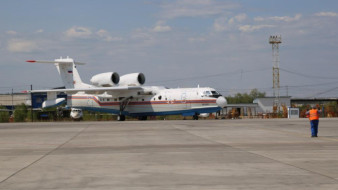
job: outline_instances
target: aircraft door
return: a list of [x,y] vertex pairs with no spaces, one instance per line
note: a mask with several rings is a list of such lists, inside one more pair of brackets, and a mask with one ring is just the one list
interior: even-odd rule
[[165,99],[167,102],[167,104],[171,104],[171,97],[169,93],[167,91],[165,94]]
[[88,96],[87,99],[87,105],[88,107],[92,107],[93,106],[93,102],[92,97]]
[[184,91],[181,95],[181,102],[184,109],[189,109],[190,107],[189,102],[187,100],[187,93],[185,92]]
[[185,104],[186,102],[186,97],[187,97],[186,93],[182,93],[181,96],[181,102]]
[[175,100],[175,97],[173,93],[171,92],[166,92],[166,94],[165,94],[168,107],[169,110],[175,110],[177,109],[177,105],[180,105],[175,103],[177,98]]

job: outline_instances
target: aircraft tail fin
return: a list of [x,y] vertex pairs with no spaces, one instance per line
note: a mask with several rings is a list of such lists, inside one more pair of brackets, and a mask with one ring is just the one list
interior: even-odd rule
[[63,58],[61,57],[60,59],[56,59],[53,61],[45,61],[29,60],[25,62],[38,63],[52,63],[56,66],[60,76],[66,88],[84,88],[90,86],[90,85],[83,83],[77,70],[76,65],[84,65],[84,63],[76,62],[74,62],[74,60],[68,57],[67,58]]

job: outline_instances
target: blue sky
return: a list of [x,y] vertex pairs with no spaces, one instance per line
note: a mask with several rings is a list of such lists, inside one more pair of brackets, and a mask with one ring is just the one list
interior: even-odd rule
[[226,95],[242,92],[247,92],[254,87],[272,96],[272,52],[267,38],[271,35],[282,35],[282,43],[280,49],[280,73],[281,95],[290,95],[298,97],[327,96],[338,96],[338,44],[338,1],[328,0],[288,0],[278,1],[248,0],[234,1],[198,0],[164,1],[146,0],[134,1],[130,0],[118,1],[98,0],[44,1],[28,1],[5,0],[0,2],[0,81],[0,93],[8,92],[13,87],[20,91],[32,83],[35,88],[48,88],[62,85],[55,68],[51,65],[31,64],[23,61],[30,59],[52,60],[61,56],[70,56],[76,60],[88,64],[79,68],[82,79],[87,82],[95,74],[110,71],[116,71],[121,75],[133,72],[145,72],[148,85],[162,85],[172,87],[194,87],[198,85],[214,87]]

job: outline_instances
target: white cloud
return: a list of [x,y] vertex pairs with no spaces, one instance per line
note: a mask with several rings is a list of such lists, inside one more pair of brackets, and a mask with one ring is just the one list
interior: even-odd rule
[[202,37],[191,37],[187,40],[192,43],[199,42],[205,42],[206,40],[206,38]]
[[124,39],[121,37],[113,37],[112,36],[111,41],[122,41]]
[[96,33],[99,37],[103,37],[110,36],[110,34],[105,30],[102,29],[96,32]]
[[242,25],[241,27],[240,25],[238,29],[242,32],[252,32],[256,30],[259,30],[263,28],[271,28],[276,26],[273,25]]
[[162,6],[163,10],[161,14],[161,16],[167,19],[172,19],[182,17],[205,17],[215,15],[223,14],[227,12],[227,11],[235,8],[239,6],[238,4],[233,3],[225,2],[210,0],[176,0],[178,1],[163,4]]
[[45,31],[42,29],[40,29],[35,32],[37,33],[43,33]]
[[158,25],[154,27],[153,30],[155,32],[166,32],[171,31],[171,27],[169,26],[164,26]]
[[256,17],[255,16],[254,21],[264,21],[269,19],[261,17],[260,17]]
[[38,46],[37,46],[36,42],[27,40],[15,39],[11,39],[13,40],[9,40],[7,48],[8,51],[13,52],[18,52],[16,53],[23,52],[23,53],[32,52],[38,50]]
[[73,27],[69,29],[65,32],[64,33],[67,37],[71,38],[90,39],[96,39],[106,41],[106,42],[119,41],[123,40],[123,38],[119,37],[112,37],[110,33],[107,31],[103,29],[97,30],[99,31],[94,32],[93,33],[91,29],[85,27],[73,26]]
[[301,20],[299,19],[303,16],[301,14],[297,14],[293,17],[285,16],[281,16],[265,17],[267,18],[261,17],[255,17],[254,20],[255,21],[259,22],[264,21],[276,21],[291,22]]
[[148,29],[144,29],[145,28],[141,29],[137,29],[134,31],[133,32],[130,37],[130,43],[134,43],[135,46],[142,47],[148,47],[153,45],[157,43],[156,35],[155,35]]
[[92,31],[88,28],[76,26],[71,27],[73,28],[68,29],[65,33],[66,36],[72,38],[90,38],[92,34]]
[[229,19],[228,23],[230,24],[234,24],[236,22],[234,21],[240,22],[244,21],[247,17],[245,13],[241,13],[243,14],[236,15],[236,16]]
[[320,13],[315,13],[315,16],[322,16],[333,17],[337,17],[338,15],[338,13],[334,12],[318,12]]
[[170,26],[164,24],[166,23],[163,21],[158,21],[155,26],[156,27],[152,28],[152,31],[155,32],[167,32],[172,30]]
[[214,23],[213,27],[216,32],[220,32],[225,31],[232,29],[234,29],[236,25],[235,25],[237,21],[238,23],[242,22],[247,19],[247,15],[243,13],[241,14],[239,14],[229,19],[226,18],[228,17],[223,17],[217,18],[214,22]]
[[237,15],[233,18],[236,20],[239,22],[240,22],[244,21],[247,17],[248,16],[244,13]]
[[227,24],[228,20],[226,17],[220,17],[222,18],[217,18],[214,22],[213,27],[215,31],[219,32],[228,30],[228,28],[229,28]]
[[16,35],[19,34],[15,31],[7,31],[6,33],[10,35]]
[[110,42],[115,41],[119,41],[124,40],[120,37],[113,37],[105,30],[102,29],[96,32],[96,34],[97,36],[105,41]]

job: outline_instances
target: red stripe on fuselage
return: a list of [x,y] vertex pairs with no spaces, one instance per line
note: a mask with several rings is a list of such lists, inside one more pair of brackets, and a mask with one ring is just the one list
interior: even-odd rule
[[[147,105],[168,104],[199,104],[216,103],[216,99],[212,99],[208,100],[209,99],[203,99],[201,100],[180,100],[162,101],[141,101],[129,102],[128,106],[129,105]],[[98,100],[95,96],[68,96],[68,99],[81,100],[86,100],[91,99],[101,106],[119,106],[120,104],[121,103],[116,101],[110,102],[102,102]]]

